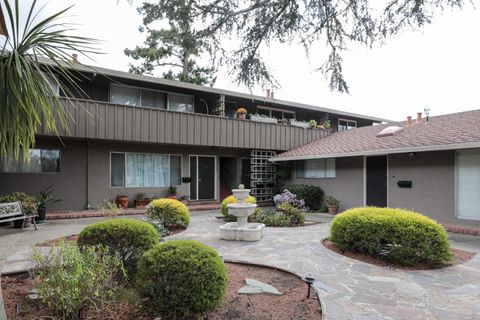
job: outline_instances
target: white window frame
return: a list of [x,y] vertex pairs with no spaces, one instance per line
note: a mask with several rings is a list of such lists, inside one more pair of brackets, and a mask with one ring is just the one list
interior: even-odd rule
[[272,117],[272,111],[282,112],[282,118],[286,118],[284,116],[284,112],[285,113],[293,114],[293,119],[296,119],[296,115],[295,111],[293,111],[282,109],[270,107],[259,105],[257,105],[257,114],[259,109],[268,110],[269,112],[269,117]]
[[[336,179],[336,158],[326,158],[322,159],[313,159],[299,160],[304,162],[304,176],[302,177],[298,177],[298,163],[296,160],[295,165],[295,178],[298,179]],[[324,176],[322,177],[307,177],[306,175],[306,171],[307,161],[323,161],[324,165]],[[334,172],[333,176],[327,176],[327,162],[329,161],[333,161],[334,163]]]
[[[194,113],[195,107],[195,99],[193,95],[186,94],[166,91],[162,90],[147,88],[135,86],[120,84],[114,83],[110,83],[109,94],[109,102],[111,102],[111,88],[114,86],[120,87],[131,88],[140,90],[140,104],[139,106],[135,106],[131,105],[129,106],[136,107],[146,108],[158,110],[160,108],[155,108],[151,107],[143,106],[143,99],[142,90],[151,91],[165,94],[166,96],[166,109],[163,110],[168,110],[176,112],[180,112],[182,111],[178,111],[172,110],[170,108],[169,95],[174,95],[190,97],[192,98],[192,106],[193,110],[192,112],[181,112],[183,113]],[[122,105],[127,105],[125,104],[119,104]]]
[[[354,128],[357,128],[357,121],[355,120],[347,119],[343,118],[339,118],[337,124],[337,129],[341,126],[340,123],[342,121],[346,122],[346,125],[347,127],[350,126],[349,123],[355,123]],[[348,129],[346,130],[341,130],[343,131],[347,131],[352,129]]]
[[[162,154],[158,153],[140,152],[134,152],[114,151],[110,151],[109,156],[109,184],[110,188],[117,189],[135,188],[146,189],[153,189],[168,188],[171,186],[178,187],[182,187],[183,165],[183,155],[179,154]],[[164,187],[152,187],[130,186],[126,186],[127,168],[127,154],[136,154],[151,155],[168,156],[168,166],[169,170],[168,177],[168,186]],[[124,186],[112,186],[112,166],[111,155],[113,154],[124,154],[125,158],[125,166],[124,170],[125,184]],[[170,162],[171,156],[180,156],[180,185],[170,185],[170,168],[171,170]]]

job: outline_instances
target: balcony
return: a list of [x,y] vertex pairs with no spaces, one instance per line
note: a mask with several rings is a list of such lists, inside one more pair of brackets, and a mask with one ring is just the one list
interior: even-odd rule
[[[283,124],[263,123],[247,120],[233,119],[204,114],[186,113],[160,109],[137,107],[87,100],[73,100],[73,104],[63,100],[65,106],[72,116],[68,121],[68,130],[59,129],[59,135],[63,137],[70,137],[92,139],[184,145],[252,149],[276,150],[281,151],[290,149],[310,142],[328,135],[330,131],[319,129],[306,129]],[[49,135],[43,126],[39,130],[39,135]]]

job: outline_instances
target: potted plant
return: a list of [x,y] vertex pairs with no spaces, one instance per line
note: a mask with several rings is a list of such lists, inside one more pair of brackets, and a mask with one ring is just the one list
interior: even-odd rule
[[340,201],[335,198],[332,196],[326,196],[325,198],[325,202],[328,209],[328,213],[334,215],[336,215],[337,214],[339,209]]
[[61,201],[61,199],[55,199],[53,196],[54,189],[52,185],[50,185],[42,190],[41,192],[40,190],[40,197],[38,203],[38,210],[37,208],[38,217],[35,218],[37,223],[45,223],[46,219],[47,207],[47,205],[51,203],[55,203]]
[[237,112],[238,118],[243,120],[246,119],[247,111],[244,107],[239,107],[236,112]]
[[189,203],[189,199],[188,195],[183,195],[180,197],[180,201],[186,205],[190,204]]
[[143,208],[150,203],[151,199],[146,196],[146,193],[140,192],[141,193],[137,193],[135,198],[134,203],[135,208]]
[[176,199],[177,197],[177,192],[176,187],[172,186],[170,186],[168,190],[168,198],[172,199]]
[[316,120],[313,119],[309,121],[309,125],[313,128],[316,128],[317,127],[317,123]]
[[331,121],[328,119],[324,119],[322,123],[317,126],[318,128],[325,129],[330,129],[331,127]]
[[116,204],[125,209],[129,208],[128,207],[129,199],[128,195],[117,195],[116,200]]
[[280,124],[288,125],[287,124],[289,123],[288,119],[282,118],[283,119],[279,119],[278,122]]

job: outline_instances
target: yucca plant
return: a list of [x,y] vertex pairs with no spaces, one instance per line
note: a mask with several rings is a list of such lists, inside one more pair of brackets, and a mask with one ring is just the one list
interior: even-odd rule
[[67,97],[72,95],[73,90],[82,92],[77,83],[79,75],[76,71],[77,65],[71,59],[71,52],[77,52],[84,56],[95,52],[94,45],[97,41],[93,39],[72,35],[73,29],[70,24],[62,22],[62,17],[71,7],[65,9],[43,19],[37,18],[44,7],[39,7],[36,0],[32,0],[31,4],[25,17],[21,17],[19,6],[20,0],[0,0],[5,10],[5,16],[8,32],[7,37],[0,36],[0,158],[18,159],[21,155],[28,159],[30,149],[35,143],[35,135],[39,126],[43,125],[50,133],[57,134],[59,127],[67,128],[68,113],[52,86],[52,81],[56,82],[61,90]]

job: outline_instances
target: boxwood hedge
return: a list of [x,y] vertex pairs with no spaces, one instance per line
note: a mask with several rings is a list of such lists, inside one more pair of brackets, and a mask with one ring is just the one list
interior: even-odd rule
[[227,273],[226,268],[222,260],[215,250],[199,242],[192,240],[175,240],[157,245],[145,253],[138,265],[137,282],[137,288],[142,297],[146,298],[152,311],[159,313],[167,318],[180,319],[188,318],[196,314],[212,309],[222,302],[227,290]]
[[446,232],[441,225],[427,217],[415,212],[400,209],[369,207],[363,207],[348,210],[336,216],[331,225],[331,241],[337,244],[342,251],[351,251],[380,258],[388,262],[406,266],[412,266],[420,264],[427,264],[433,266],[437,266],[451,259],[450,246]]
[[80,247],[89,246],[101,246],[106,247],[119,254],[130,278],[135,274],[136,264],[145,251],[151,249],[154,245],[159,243],[159,236],[155,228],[150,224],[146,222],[132,219],[117,218],[103,221],[92,224],[83,229],[79,235],[78,244]]

